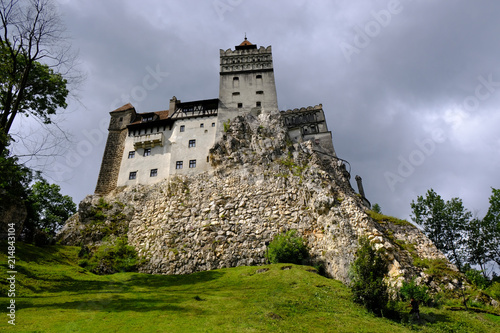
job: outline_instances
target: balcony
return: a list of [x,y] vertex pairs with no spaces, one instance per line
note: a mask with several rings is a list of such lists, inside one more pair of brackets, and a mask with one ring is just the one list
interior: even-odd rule
[[142,135],[133,137],[134,149],[143,148],[152,148],[156,146],[163,146],[164,144],[164,136],[162,132]]

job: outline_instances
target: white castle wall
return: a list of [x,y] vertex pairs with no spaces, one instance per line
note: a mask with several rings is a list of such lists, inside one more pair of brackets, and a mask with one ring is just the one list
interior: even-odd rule
[[[124,151],[121,163],[117,186],[130,186],[140,184],[148,185],[156,183],[172,175],[192,175],[211,170],[208,158],[208,150],[213,146],[217,127],[217,116],[211,116],[209,117],[180,119],[175,122],[171,129],[167,125],[165,131],[161,126],[159,133],[154,126],[153,134],[148,130],[147,134],[142,130],[140,135],[152,135],[163,134],[163,145],[156,145],[151,148],[151,154],[148,156],[144,156],[144,148],[134,149],[134,139],[138,137],[130,133],[125,140]],[[176,161],[183,161],[182,169],[176,169]],[[136,172],[136,178],[131,180],[129,178],[130,172]],[[196,160],[196,167],[190,168],[190,160]],[[157,176],[151,177],[151,169],[157,169]],[[195,147],[189,147],[189,140],[195,140]],[[134,158],[129,158],[129,152],[135,151]],[[184,126],[184,131],[181,133],[181,126]]]

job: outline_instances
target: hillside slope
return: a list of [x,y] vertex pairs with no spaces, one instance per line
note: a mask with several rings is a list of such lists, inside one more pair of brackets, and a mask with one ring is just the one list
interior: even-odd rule
[[[0,330],[4,332],[72,332],[112,332],[123,331],[146,332],[405,332],[409,331],[434,332],[497,332],[500,324],[496,316],[427,308],[422,308],[422,322],[409,324],[403,315],[403,324],[383,318],[376,318],[351,301],[350,291],[341,282],[325,278],[315,273],[312,267],[286,264],[231,268],[174,276],[122,273],[105,276],[91,274],[76,265],[79,248],[64,246],[41,248],[17,243],[17,267],[16,326],[8,325],[5,319],[0,322]],[[6,256],[1,252],[1,295],[5,295]],[[2,296],[0,302],[5,305],[9,300]],[[6,243],[0,243],[1,247],[5,249]]]

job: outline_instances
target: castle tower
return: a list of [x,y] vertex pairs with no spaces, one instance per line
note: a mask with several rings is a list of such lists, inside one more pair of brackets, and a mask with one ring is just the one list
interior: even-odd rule
[[257,48],[257,45],[250,43],[245,36],[245,40],[233,50],[220,50],[220,65],[219,112],[229,113],[227,118],[231,118],[241,113],[246,113],[254,110],[273,111],[278,111],[277,97],[274,76],[271,46]]
[[95,192],[97,194],[107,194],[116,188],[118,177],[120,170],[120,166],[123,154],[125,140],[127,136],[127,125],[133,121],[136,115],[135,109],[131,104],[127,104],[115,110],[110,112],[111,119],[108,129],[108,135]]

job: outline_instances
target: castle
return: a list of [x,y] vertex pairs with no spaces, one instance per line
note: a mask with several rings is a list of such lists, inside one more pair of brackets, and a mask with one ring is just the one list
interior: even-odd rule
[[[326,274],[347,283],[350,279],[349,271],[361,237],[367,237],[375,249],[380,249],[389,265],[388,284],[399,287],[403,281],[418,277],[422,283],[432,284],[434,279],[414,264],[415,258],[430,260],[447,260],[444,256],[418,228],[405,221],[374,221],[366,210],[371,206],[362,192],[361,177],[356,177],[360,194],[355,193],[350,183],[350,174],[342,160],[336,156],[321,104],[313,107],[282,111],[278,109],[271,48],[258,47],[245,39],[235,50],[220,50],[220,81],[219,98],[206,100],[182,102],[173,96],[166,111],[139,113],[129,104],[111,112],[109,132],[95,194],[87,196],[79,205],[78,213],[69,218],[57,237],[62,244],[87,246],[94,249],[123,237],[143,261],[139,268],[140,272],[156,274],[186,274],[218,268],[266,264],[267,246],[275,236],[288,230],[296,230],[307,242],[310,256],[309,262],[324,268]],[[413,244],[410,250],[400,244]]]
[[[141,184],[146,185],[155,183],[174,175],[193,175],[212,171],[209,150],[222,135],[227,124],[237,116],[246,114],[279,113],[274,75],[271,46],[259,48],[245,37],[244,41],[232,50],[220,50],[220,75],[219,98],[186,102],[182,102],[174,96],[170,101],[168,110],[142,113],[137,112],[133,105],[127,104],[109,113],[111,117],[108,135],[95,193],[106,194],[118,187]],[[281,111],[290,139],[295,143],[311,140],[330,155],[335,156],[331,133],[328,129],[322,105],[311,107]]]

